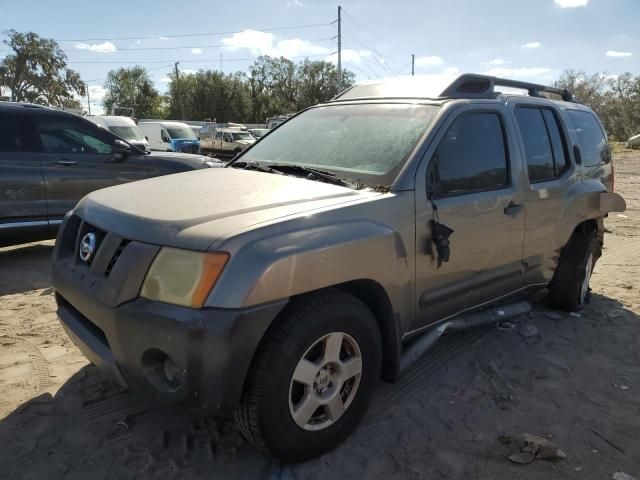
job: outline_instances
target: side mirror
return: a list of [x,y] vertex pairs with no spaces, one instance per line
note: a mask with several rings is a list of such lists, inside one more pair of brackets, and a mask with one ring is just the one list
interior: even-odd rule
[[147,142],[149,141],[149,140],[148,136],[146,136],[144,137]]
[[122,140],[116,138],[114,142],[114,147],[113,151],[115,160],[120,161],[124,160],[132,151],[130,145]]

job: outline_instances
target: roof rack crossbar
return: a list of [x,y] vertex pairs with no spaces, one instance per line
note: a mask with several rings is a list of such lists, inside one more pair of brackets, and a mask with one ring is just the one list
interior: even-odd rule
[[468,74],[464,74],[459,77],[444,90],[441,95],[442,97],[459,98],[484,98],[496,96],[495,87],[499,86],[526,90],[529,96],[538,97],[543,97],[542,93],[547,93],[558,96],[563,100],[569,102],[575,102],[573,93],[566,89],[548,86],[527,82],[496,77],[486,75]]

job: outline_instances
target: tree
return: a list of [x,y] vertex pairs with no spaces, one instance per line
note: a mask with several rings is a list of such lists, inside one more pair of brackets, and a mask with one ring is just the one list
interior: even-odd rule
[[103,107],[106,112],[111,112],[113,107],[123,107],[132,108],[136,117],[141,118],[162,116],[161,106],[162,100],[159,93],[155,87],[146,69],[140,66],[135,66],[128,68],[121,68],[109,71],[104,86],[106,92],[103,101]]
[[337,68],[332,63],[324,61],[310,61],[306,59],[298,65],[296,73],[297,81],[297,90],[296,107],[298,111],[312,105],[324,102],[332,98],[341,91],[353,85],[355,78],[354,73],[343,69],[342,78],[342,86],[338,90],[337,81]]
[[564,72],[559,81],[559,86],[571,90],[574,94],[578,102],[586,104],[594,110],[601,120],[610,139],[620,141],[626,141],[630,136],[640,133],[640,77],[635,77],[629,73],[616,76],[599,73],[588,75],[584,72],[568,70]]
[[51,39],[42,38],[33,32],[21,33],[14,30],[4,32],[9,38],[2,41],[14,52],[5,57],[0,64],[0,85],[9,89],[11,101],[23,101],[54,106],[70,106],[78,103],[74,96],[84,96],[86,92],[86,85],[81,79],[79,74],[73,70],[67,68],[66,56],[57,43]]

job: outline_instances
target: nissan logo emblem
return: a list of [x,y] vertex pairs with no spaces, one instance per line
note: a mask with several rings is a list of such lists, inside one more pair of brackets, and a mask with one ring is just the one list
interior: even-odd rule
[[96,248],[96,235],[93,233],[87,233],[81,240],[80,244],[79,253],[80,260],[84,262],[88,262],[93,255]]

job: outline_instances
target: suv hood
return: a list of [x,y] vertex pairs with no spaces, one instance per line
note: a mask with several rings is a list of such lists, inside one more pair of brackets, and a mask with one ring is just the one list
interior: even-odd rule
[[87,222],[103,230],[115,233],[127,239],[165,246],[205,251],[219,238],[252,226],[281,218],[360,199],[379,194],[366,190],[358,191],[325,183],[288,176],[229,168],[185,172],[121,185],[93,192],[82,199],[74,211]]
[[218,159],[207,157],[202,155],[174,152],[168,152],[152,151],[146,155],[157,159],[164,159],[176,161],[189,166],[195,169],[204,168],[208,166],[205,162],[220,162],[222,164]]

